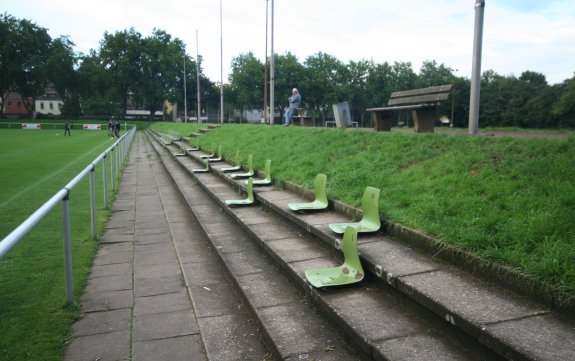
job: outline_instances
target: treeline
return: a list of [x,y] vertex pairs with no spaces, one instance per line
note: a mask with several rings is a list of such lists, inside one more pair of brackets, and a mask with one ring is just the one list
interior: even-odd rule
[[[125,115],[127,104],[151,111],[164,110],[165,101],[183,105],[185,84],[189,114],[195,115],[197,96],[196,59],[185,54],[184,42],[156,28],[151,35],[144,37],[133,28],[111,34],[105,32],[98,49],[92,49],[88,54],[74,53],[72,42],[67,37],[51,38],[47,30],[27,20],[17,19],[4,13],[0,18],[0,41],[0,95],[13,91],[34,99],[48,87],[54,87],[64,99],[63,115],[69,117],[88,115]],[[392,92],[451,83],[455,84],[453,118],[455,126],[466,127],[468,123],[470,80],[460,76],[451,67],[427,60],[416,72],[410,62],[381,63],[365,60],[344,63],[333,56],[319,52],[301,61],[293,53],[275,54],[275,110],[281,114],[293,87],[300,89],[307,112],[320,120],[331,116],[332,104],[344,101],[350,102],[354,120],[369,124],[369,114],[363,109],[384,105]],[[543,74],[527,70],[519,76],[502,76],[489,69],[483,73],[481,88],[480,126],[515,126],[529,128],[575,127],[575,76],[559,84],[550,85]],[[264,103],[265,64],[250,52],[236,56],[232,61],[228,83],[224,84],[225,120],[229,120],[236,110],[263,110]],[[199,67],[202,116],[213,113],[218,118],[220,85],[203,75],[200,56]],[[451,119],[452,104],[447,102],[440,111]],[[410,114],[398,114],[398,121],[409,121]]]

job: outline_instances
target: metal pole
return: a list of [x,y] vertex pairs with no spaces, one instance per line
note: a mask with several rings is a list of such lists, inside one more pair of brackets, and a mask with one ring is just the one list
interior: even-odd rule
[[264,75],[264,123],[268,123],[268,115],[267,96],[268,88],[267,90],[268,76],[267,78],[268,70],[267,71],[268,63],[268,6],[269,2],[270,1],[266,0],[266,21],[265,52]]
[[187,123],[187,94],[186,75],[186,58],[185,49],[184,51],[184,63],[183,67],[184,77],[184,122]]
[[197,115],[198,123],[201,123],[201,110],[200,89],[200,60],[199,51],[198,36],[198,32],[196,29],[196,35],[197,55],[196,67],[197,73]]
[[114,174],[115,176],[114,167],[114,162],[115,164],[114,158],[115,160],[114,153],[114,149],[112,146],[111,153],[111,159],[110,163],[111,171],[111,178],[112,192],[115,192],[115,183]]
[[469,118],[469,127],[468,134],[478,134],[478,124],[480,100],[480,84],[481,68],[483,24],[485,1],[483,0],[476,0],[475,7],[475,20],[473,52],[472,71]]
[[105,154],[102,161],[103,177],[103,183],[104,203],[104,208],[108,210],[108,189],[107,191],[108,186],[107,171],[107,166],[106,162],[107,158]]
[[274,104],[275,98],[274,100],[275,72],[274,46],[274,0],[271,0],[271,54],[270,85],[270,113],[271,111],[270,120],[270,125],[274,125],[274,115],[275,113],[274,108]]
[[63,240],[64,244],[65,273],[66,291],[66,300],[67,304],[73,304],[74,300],[73,287],[72,258],[72,250],[71,233],[70,220],[69,197],[69,189],[68,194],[64,197],[61,203],[62,207]]
[[121,152],[121,148],[120,146],[121,142],[119,142],[116,147],[116,179],[118,182],[118,187],[119,185],[120,175],[122,164]]
[[224,93],[223,86],[224,88],[223,71],[223,28],[222,23],[223,25],[222,18],[222,0],[220,0],[220,43],[221,65],[221,69],[220,98],[220,123],[224,123]]
[[90,196],[91,214],[92,236],[93,240],[97,239],[97,230],[96,207],[96,195],[95,184],[94,171],[94,167],[93,167],[90,172]]

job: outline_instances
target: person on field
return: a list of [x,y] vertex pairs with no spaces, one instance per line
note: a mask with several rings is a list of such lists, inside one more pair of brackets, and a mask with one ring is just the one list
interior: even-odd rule
[[108,136],[112,138],[114,137],[114,125],[112,120],[110,117],[108,125]]
[[301,101],[301,96],[299,93],[297,88],[293,88],[292,90],[292,94],[288,99],[289,103],[289,107],[286,112],[284,116],[284,121],[283,126],[289,126],[292,122],[293,116],[296,110],[300,107]]
[[120,128],[120,123],[116,121],[114,125],[114,134],[116,138],[119,138]]
[[64,125],[64,131],[65,129],[64,136],[69,135],[67,136],[71,136],[70,129],[71,129],[71,125],[70,125],[69,121],[66,121]]

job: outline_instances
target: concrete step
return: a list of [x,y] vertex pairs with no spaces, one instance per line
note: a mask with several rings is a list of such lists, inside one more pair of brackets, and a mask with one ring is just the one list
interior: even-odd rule
[[[360,354],[370,359],[396,360],[406,356],[415,360],[439,360],[446,359],[471,360],[495,360],[499,357],[469,337],[458,335],[439,318],[408,299],[392,288],[382,286],[374,277],[355,286],[330,290],[311,290],[303,278],[304,269],[333,266],[341,262],[341,254],[318,240],[316,236],[299,228],[267,207],[252,207],[229,209],[227,216],[220,213],[225,199],[234,199],[239,196],[226,181],[214,174],[196,175],[198,183],[192,182],[189,171],[198,165],[192,158],[172,158],[170,152],[156,144],[165,165],[185,197],[198,192],[198,188],[205,190],[212,198],[199,205],[188,201],[193,212],[198,212],[197,217],[238,285],[243,291],[248,302],[270,336],[272,344],[277,345],[276,330],[266,322],[268,315],[260,313],[270,306],[260,304],[258,299],[262,293],[271,300],[276,297],[292,302],[293,293],[306,292],[315,305],[330,322],[321,317],[315,318],[312,324],[321,324],[323,329],[337,330],[345,334],[344,339],[361,350]],[[311,326],[303,318],[286,323],[306,328]],[[290,283],[298,288],[288,294],[284,293]],[[298,342],[297,337],[278,349],[286,349],[291,342]],[[225,218],[232,218],[230,225],[222,226]],[[289,279],[280,283],[275,279],[280,276]],[[305,337],[315,337],[313,332]],[[274,284],[281,284],[278,290]],[[279,353],[282,359],[287,355]],[[269,187],[268,192],[275,192]]]
[[[575,322],[570,318],[550,311],[541,304],[527,299],[496,284],[489,282],[423,255],[396,240],[380,233],[359,237],[359,248],[364,266],[378,287],[390,287],[412,303],[443,320],[443,325],[459,334],[463,334],[477,341],[500,356],[511,359],[546,360],[575,359]],[[300,247],[306,248],[316,240],[320,240],[331,249],[335,249],[340,241],[326,226],[330,223],[350,220],[348,218],[332,211],[310,214],[291,213],[287,208],[287,203],[307,201],[302,197],[295,194],[268,187],[256,189],[256,200],[284,220],[299,228],[301,234],[312,235],[316,237]],[[222,203],[229,196],[220,194],[227,186],[237,190],[246,190],[242,180],[234,180],[226,174],[221,174],[218,169],[228,164],[213,165],[213,173],[194,176],[222,207],[246,227],[249,233],[251,228],[249,224],[251,217],[242,217],[243,209],[232,210]],[[198,167],[194,157],[200,157],[200,153],[191,155],[189,159],[177,159],[185,167]],[[320,300],[322,296],[329,294],[322,290],[308,289],[312,298]],[[296,277],[303,284],[303,269],[294,269]],[[269,240],[263,237],[259,243],[275,257],[267,245]],[[258,235],[253,230],[251,236]]]
[[144,134],[138,133],[130,151],[130,160],[124,170],[121,183],[112,206],[112,215],[100,240],[90,276],[80,302],[83,317],[73,325],[64,352],[64,361],[93,360],[198,360],[273,360],[262,339],[258,324],[217,258],[210,243],[159,160],[149,142],[143,140]]
[[[220,206],[198,185],[193,182],[188,174],[171,157],[166,150],[161,148],[159,153],[169,174],[173,177],[174,181],[211,243],[211,247],[217,255],[236,287],[242,292],[245,301],[258,323],[276,360],[290,360],[310,359],[314,360],[361,360],[361,353],[348,343],[340,332],[334,328],[321,315],[318,310],[310,306],[309,301],[274,264],[250,239],[248,235],[232,219],[222,212]],[[196,275],[199,280],[209,276],[209,272]],[[218,297],[212,301],[217,302]]]

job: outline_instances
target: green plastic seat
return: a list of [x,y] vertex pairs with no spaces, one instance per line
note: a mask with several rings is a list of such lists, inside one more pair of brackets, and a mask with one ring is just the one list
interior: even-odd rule
[[222,153],[222,145],[219,145],[218,147],[217,156],[215,157],[210,157],[208,158],[209,162],[218,162],[223,160]]
[[234,166],[221,168],[220,171],[223,172],[229,172],[236,171],[241,169],[240,160],[240,155],[239,148],[236,152],[236,154],[233,161]]
[[204,162],[205,168],[199,169],[192,169],[191,171],[194,173],[205,173],[210,172],[210,167],[208,159],[204,159]]
[[247,164],[248,171],[244,173],[240,173],[232,174],[231,177],[235,179],[236,178],[245,178],[252,177],[255,173],[253,167],[253,155],[250,154],[248,157]]
[[211,153],[206,155],[201,155],[200,158],[203,159],[211,158],[215,156],[215,144],[212,144],[212,146]]
[[251,176],[247,181],[247,198],[243,199],[235,200],[226,200],[225,203],[229,206],[239,206],[250,205],[254,203],[253,186],[253,179]]
[[365,274],[359,257],[357,245],[357,231],[352,227],[347,227],[343,236],[342,249],[344,256],[344,263],[337,267],[317,269],[310,269],[305,271],[305,276],[308,282],[313,286],[318,288],[323,287],[348,285],[359,282],[363,279]]
[[311,202],[299,203],[292,203],[288,204],[289,208],[294,211],[321,210],[328,208],[328,201],[326,193],[326,189],[327,175],[319,173],[315,178],[314,182],[314,186],[315,200]]
[[255,185],[268,185],[272,183],[271,170],[271,161],[269,158],[266,162],[264,170],[264,178],[262,179],[257,179],[253,181],[254,186]]
[[380,190],[376,188],[367,186],[365,190],[362,199],[362,206],[363,216],[361,221],[357,222],[329,224],[329,228],[336,233],[343,234],[348,226],[350,226],[357,230],[358,233],[363,232],[374,232],[380,229],[381,224],[378,207]]

